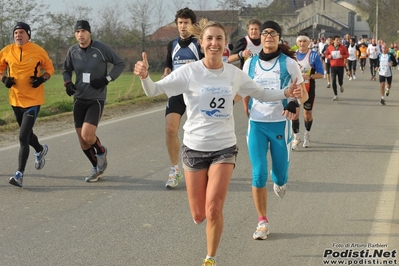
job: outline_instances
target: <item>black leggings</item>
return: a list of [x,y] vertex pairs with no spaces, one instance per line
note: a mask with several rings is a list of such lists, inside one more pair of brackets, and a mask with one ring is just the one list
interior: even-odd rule
[[17,122],[20,128],[19,133],[19,137],[20,147],[19,154],[18,171],[24,172],[29,155],[30,147],[31,145],[35,150],[36,152],[40,152],[42,149],[42,147],[38,140],[37,136],[33,132],[33,127],[36,119],[40,110],[40,106],[34,106],[25,108],[12,106]]
[[364,69],[366,65],[366,58],[360,58],[360,65],[362,70],[364,70]]
[[375,67],[376,68],[378,64],[378,60],[379,60],[378,58],[374,59],[369,58],[371,59],[369,59],[370,63],[370,68],[371,76],[374,77],[375,77],[376,73]]
[[331,74],[332,82],[332,86],[334,93],[334,95],[337,95],[337,75],[338,77],[338,82],[341,87],[343,84],[344,71],[344,67],[342,66],[340,67],[331,67]]

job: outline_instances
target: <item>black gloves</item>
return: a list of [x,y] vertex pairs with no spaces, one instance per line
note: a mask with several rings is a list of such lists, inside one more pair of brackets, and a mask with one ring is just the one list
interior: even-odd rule
[[70,80],[69,82],[65,84],[66,90],[66,92],[68,96],[72,96],[75,92],[77,88],[76,87]]
[[15,78],[11,77],[3,76],[2,78],[2,82],[4,83],[7,88],[11,88],[13,84],[14,85],[15,84],[14,79]]
[[300,106],[299,105],[297,101],[290,101],[284,108],[284,110],[288,110],[290,112],[294,114],[296,114],[296,108]]
[[33,88],[37,88],[38,87],[47,80],[47,79],[42,76],[40,77],[34,76],[29,77],[33,80],[30,82]]
[[109,84],[109,82],[106,77],[102,77],[104,78],[95,79],[90,82],[90,84],[93,88],[97,89],[100,89]]

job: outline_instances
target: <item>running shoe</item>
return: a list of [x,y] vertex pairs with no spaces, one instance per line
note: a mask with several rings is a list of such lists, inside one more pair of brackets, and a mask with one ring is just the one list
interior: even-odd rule
[[307,130],[304,135],[304,139],[303,146],[304,148],[308,148],[310,144],[310,134]]
[[35,152],[34,154],[36,158],[35,159],[35,168],[38,170],[42,169],[45,165],[45,157],[48,151],[48,146],[45,144],[41,146],[43,147],[43,148],[41,152]]
[[356,76],[354,75],[352,77],[354,81],[356,78]]
[[23,179],[23,173],[19,171],[17,171],[14,176],[10,177],[9,182],[9,184],[11,184],[15,186],[22,187]]
[[333,101],[337,101],[338,100],[338,96],[335,95],[332,100]]
[[278,186],[278,185],[274,183],[274,187],[273,187],[275,194],[281,198],[283,198],[285,196],[286,192],[286,184],[285,184],[282,186]]
[[326,88],[331,88],[331,84],[328,84]]
[[349,76],[349,81],[353,80],[352,79],[352,76]]
[[382,105],[386,105],[385,100],[384,99],[380,99],[382,100],[380,101]]
[[296,150],[301,141],[298,135],[299,134],[294,134],[294,140],[292,142],[292,150]]
[[269,235],[268,223],[265,221],[260,221],[258,224],[257,228],[253,235],[253,239],[258,240],[263,240],[267,239],[268,233]]
[[204,259],[203,262],[202,266],[216,266],[216,261],[214,259],[208,258],[209,259]]
[[389,96],[390,90],[387,85],[385,88],[385,96]]
[[344,87],[342,86],[340,86],[340,92],[343,93],[344,91]]
[[97,170],[99,174],[103,174],[107,167],[107,148],[103,146],[104,150],[105,150],[103,154],[98,154],[96,155],[97,159]]
[[93,167],[91,170],[90,174],[85,178],[85,181],[88,182],[95,182],[102,177],[102,173],[100,173],[96,167]]
[[171,166],[169,173],[169,177],[165,185],[166,188],[173,188],[177,186],[179,181],[181,180],[183,176],[176,168],[172,167]]

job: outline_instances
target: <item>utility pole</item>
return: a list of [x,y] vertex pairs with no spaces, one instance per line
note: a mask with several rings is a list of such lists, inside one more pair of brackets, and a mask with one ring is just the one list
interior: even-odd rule
[[379,0],[376,0],[376,17],[375,36],[376,41],[378,42],[378,14],[379,4]]

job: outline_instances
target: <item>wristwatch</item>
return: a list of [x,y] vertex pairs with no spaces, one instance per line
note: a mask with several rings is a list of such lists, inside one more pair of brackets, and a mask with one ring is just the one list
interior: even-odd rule
[[106,78],[108,82],[111,82],[112,80],[112,78],[108,75],[107,74]]

